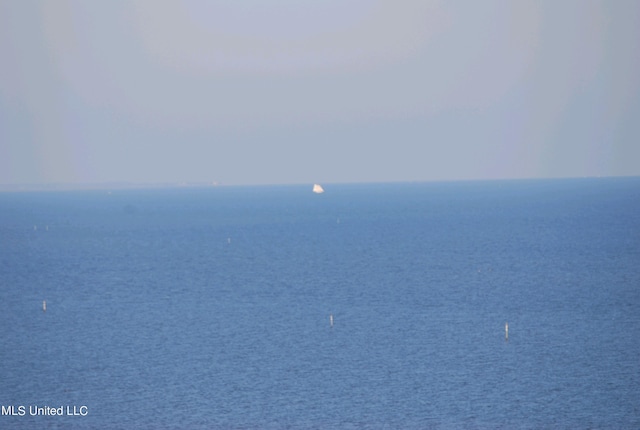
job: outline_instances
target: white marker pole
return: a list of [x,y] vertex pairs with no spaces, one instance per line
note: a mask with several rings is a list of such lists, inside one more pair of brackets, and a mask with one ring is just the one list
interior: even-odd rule
[[329,318],[330,322],[330,327],[333,327],[334,323],[333,313],[332,315],[331,313]]
[[46,300],[43,300],[42,306],[43,312],[46,312],[47,309]]
[[509,341],[508,340],[509,334],[509,326],[507,321],[505,324],[505,340]]

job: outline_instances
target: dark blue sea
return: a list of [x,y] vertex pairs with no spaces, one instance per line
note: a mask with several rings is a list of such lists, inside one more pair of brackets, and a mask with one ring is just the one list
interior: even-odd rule
[[94,191],[0,193],[0,428],[207,429],[431,429],[640,428],[640,178],[580,179],[392,184],[326,185],[324,194],[312,194],[310,186],[276,186]]

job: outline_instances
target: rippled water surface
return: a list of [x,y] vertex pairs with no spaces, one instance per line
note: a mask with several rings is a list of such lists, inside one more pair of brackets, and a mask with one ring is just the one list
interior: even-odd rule
[[[299,186],[93,192],[0,193],[0,396],[2,428],[634,428],[640,428],[640,181],[636,178],[327,186],[321,196]],[[29,406],[87,406],[87,416],[30,416]],[[26,406],[25,416],[8,416],[9,406]],[[505,340],[505,322],[509,323],[509,340]]]

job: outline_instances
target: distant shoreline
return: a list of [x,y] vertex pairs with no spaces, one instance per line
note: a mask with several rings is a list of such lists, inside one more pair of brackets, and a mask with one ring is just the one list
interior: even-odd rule
[[196,182],[192,183],[183,182],[179,183],[138,183],[119,182],[115,183],[99,183],[75,184],[0,184],[0,192],[32,192],[55,191],[91,191],[132,190],[139,189],[196,188],[211,188],[223,186],[221,184],[215,183]]

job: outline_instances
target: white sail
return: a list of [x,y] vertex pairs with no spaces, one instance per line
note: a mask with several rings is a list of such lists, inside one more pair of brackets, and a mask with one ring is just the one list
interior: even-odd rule
[[316,193],[323,193],[324,191],[324,190],[321,185],[317,184],[314,184],[313,188],[313,192]]

